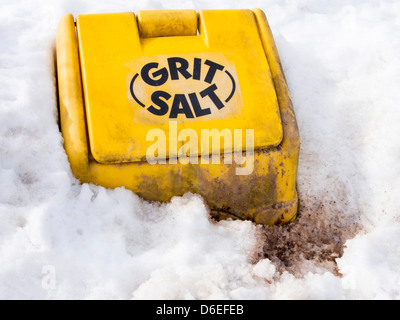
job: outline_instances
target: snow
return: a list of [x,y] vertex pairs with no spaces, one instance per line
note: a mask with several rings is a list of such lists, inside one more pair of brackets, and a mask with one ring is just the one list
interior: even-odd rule
[[[369,0],[328,1],[314,0],[282,1],[275,0],[221,1],[130,1],[0,0],[0,299],[400,299],[400,212],[397,205],[400,192],[400,130],[399,85],[400,76],[400,2]],[[209,219],[207,209],[200,197],[192,194],[174,198],[167,204],[148,203],[124,188],[112,190],[78,182],[71,172],[58,127],[57,101],[55,93],[54,54],[56,28],[61,17],[67,13],[77,14],[134,11],[145,9],[192,9],[262,8],[270,21],[290,90],[302,139],[298,179],[301,213],[296,222],[284,227],[263,228],[250,222],[234,221],[215,222]]]

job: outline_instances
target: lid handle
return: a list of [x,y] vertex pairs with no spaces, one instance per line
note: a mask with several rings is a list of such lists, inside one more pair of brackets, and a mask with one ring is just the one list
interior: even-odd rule
[[198,20],[196,10],[146,10],[137,12],[137,17],[140,36],[143,38],[161,37],[180,36],[193,36],[197,35],[197,28]]

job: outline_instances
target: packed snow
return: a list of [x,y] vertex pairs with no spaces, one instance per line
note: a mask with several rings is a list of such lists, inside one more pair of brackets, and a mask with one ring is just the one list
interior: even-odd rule
[[[400,299],[400,293],[400,153],[400,2],[371,0],[297,0],[199,1],[45,0],[0,0],[0,299]],[[54,50],[57,25],[63,14],[122,12],[150,9],[226,9],[261,8],[266,14],[276,41],[293,102],[302,142],[298,178],[301,214],[296,221],[283,227],[262,227],[247,221],[212,221],[202,198],[191,193],[167,203],[149,203],[123,187],[113,190],[77,181],[71,172],[58,124]]]

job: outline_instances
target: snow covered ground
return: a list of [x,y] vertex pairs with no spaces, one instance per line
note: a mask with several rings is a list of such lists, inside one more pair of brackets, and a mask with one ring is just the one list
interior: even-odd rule
[[[339,299],[400,299],[400,211],[398,203],[400,196],[400,2],[371,0],[306,0],[290,1],[272,0],[224,1],[156,0],[139,1],[73,0],[0,0],[0,299]],[[298,180],[302,214],[295,223],[285,227],[263,228],[248,222],[232,221],[212,222],[200,197],[188,194],[165,204],[148,203],[123,188],[111,190],[88,184],[80,185],[71,173],[59,130],[55,90],[54,57],[55,35],[58,22],[64,14],[119,12],[147,9],[182,9],[263,8],[271,25],[289,85],[302,140]]]

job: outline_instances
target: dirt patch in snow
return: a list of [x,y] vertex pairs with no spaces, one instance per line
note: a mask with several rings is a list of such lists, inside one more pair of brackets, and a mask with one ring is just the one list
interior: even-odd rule
[[272,261],[280,272],[287,271],[297,276],[301,275],[303,270],[310,271],[310,267],[317,269],[322,268],[329,271],[338,276],[340,275],[335,259],[340,258],[343,254],[346,240],[353,238],[361,227],[354,217],[359,215],[349,214],[349,205],[345,198],[338,200],[333,200],[325,201],[314,198],[306,197],[302,198],[300,194],[298,218],[295,221],[286,225],[273,227],[263,226],[262,231],[263,250],[259,258],[267,258]]

